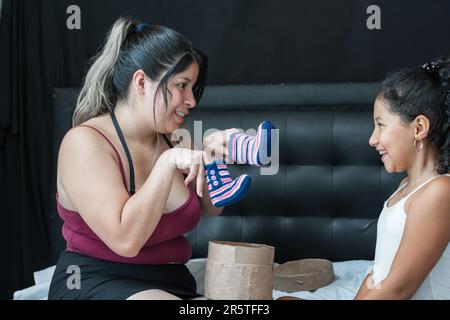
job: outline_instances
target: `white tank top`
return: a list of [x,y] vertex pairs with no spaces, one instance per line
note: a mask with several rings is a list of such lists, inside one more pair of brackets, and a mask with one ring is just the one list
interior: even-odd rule
[[[400,244],[402,237],[407,216],[404,210],[404,206],[408,198],[418,190],[438,176],[435,176],[420,185],[408,195],[390,207],[387,206],[388,202],[395,194],[406,186],[405,184],[392,194],[385,203],[377,224],[377,236],[375,254],[375,259],[373,269],[373,284],[376,285],[383,281],[390,272],[391,266]],[[441,257],[412,298],[413,299],[450,299],[450,244],[448,244]],[[446,176],[450,176],[450,174],[445,174]]]

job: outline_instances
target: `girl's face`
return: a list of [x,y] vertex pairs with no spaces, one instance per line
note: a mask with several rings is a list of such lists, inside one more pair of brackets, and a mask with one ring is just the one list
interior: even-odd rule
[[389,111],[388,107],[381,97],[377,97],[374,107],[374,118],[375,128],[369,140],[369,144],[377,150],[380,154],[381,159],[387,172],[391,173],[396,172],[405,172],[409,166],[410,168],[415,152],[413,145],[414,139],[414,133],[413,122],[409,125],[402,123],[400,116],[394,114]]
[[150,108],[152,125],[153,127],[156,119],[157,126],[156,130],[161,133],[167,134],[171,133],[180,127],[189,113],[196,105],[196,103],[193,92],[193,87],[197,79],[199,71],[199,67],[197,63],[192,63],[186,70],[171,77],[168,81],[167,87],[169,92],[167,96],[167,111],[164,105],[163,95],[159,93],[155,102],[155,120],[153,116],[153,100],[154,94],[146,94],[146,105],[151,107]]

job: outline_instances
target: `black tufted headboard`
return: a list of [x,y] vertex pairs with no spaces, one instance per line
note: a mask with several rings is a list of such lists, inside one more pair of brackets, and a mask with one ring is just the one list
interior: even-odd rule
[[[220,217],[203,217],[198,227],[188,235],[193,251],[193,257],[206,257],[208,240],[227,240],[262,243],[275,246],[275,260],[280,263],[290,260],[309,258],[324,258],[336,261],[374,258],[376,224],[383,202],[403,178],[401,174],[390,175],[385,172],[378,155],[367,143],[373,129],[372,110],[377,84],[371,83],[350,84],[254,85],[240,86],[217,86],[207,87],[203,98],[187,122],[188,127],[194,128],[194,121],[202,121],[203,132],[210,128],[223,129],[234,127],[246,129],[255,128],[264,119],[271,120],[280,130],[280,166],[277,175],[260,175],[260,169],[254,167],[230,166],[234,177],[244,171],[252,176],[252,188],[249,195],[242,201],[225,209]],[[59,144],[64,134],[71,126],[71,117],[79,89],[63,88],[55,90],[55,110],[54,169]],[[54,262],[65,246],[61,233],[61,222],[57,214],[52,188],[52,198],[54,211],[52,215],[52,255]]]

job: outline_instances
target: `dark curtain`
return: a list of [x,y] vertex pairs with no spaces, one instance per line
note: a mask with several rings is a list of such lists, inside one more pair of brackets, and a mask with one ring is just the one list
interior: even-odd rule
[[33,271],[43,267],[48,263],[49,244],[48,240],[49,200],[48,193],[50,181],[44,177],[49,171],[51,128],[48,126],[51,121],[51,80],[43,46],[41,5],[37,2],[27,1],[10,1],[4,0],[2,9],[1,32],[1,94],[0,134],[1,138],[0,151],[0,182],[2,231],[1,231],[0,298],[11,298],[12,291],[32,283]]
[[[33,272],[54,263],[49,254],[51,246],[50,228],[54,203],[52,199],[55,166],[52,160],[53,109],[52,94],[55,87],[80,86],[89,59],[101,44],[109,27],[121,14],[139,17],[149,23],[166,25],[185,34],[210,57],[209,84],[242,84],[379,81],[393,68],[420,64],[434,57],[450,54],[450,44],[448,40],[450,2],[443,0],[388,1],[350,0],[345,1],[325,0],[312,1],[234,0],[221,1],[193,0],[154,1],[122,0],[95,1],[89,0],[3,0],[2,16],[0,22],[0,215],[1,222],[0,239],[0,299],[11,299],[13,291],[33,285]],[[382,12],[382,30],[371,31],[366,28],[366,8],[372,4],[380,5]],[[68,30],[66,26],[67,7],[74,4],[81,8],[81,30]]]

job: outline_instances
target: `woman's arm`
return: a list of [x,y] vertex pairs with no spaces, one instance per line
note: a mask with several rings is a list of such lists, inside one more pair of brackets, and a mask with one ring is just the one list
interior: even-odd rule
[[[184,149],[171,149],[164,152],[156,162],[151,173],[141,188],[130,198],[125,187],[115,158],[111,153],[110,146],[96,133],[82,127],[73,129],[66,135],[61,145],[58,167],[58,174],[61,183],[68,196],[85,222],[102,240],[113,251],[122,256],[131,257],[137,255],[156,227],[161,217],[172,185],[174,174],[177,168],[194,168],[188,177],[190,179],[204,175],[203,160],[197,159],[202,165],[197,167],[197,172],[194,166],[190,167],[192,151]],[[202,157],[202,152],[196,152],[195,157]]]
[[374,288],[363,291],[357,295],[357,299],[409,299],[413,296],[442,255],[450,240],[450,205],[448,198],[450,187],[450,178],[437,178],[415,194],[407,209],[407,217],[402,239],[388,275],[383,281]]
[[[226,135],[227,131],[217,131],[212,134],[208,135],[203,142],[203,147],[205,154],[205,161],[209,163],[213,161],[212,157],[209,154],[211,150],[214,150],[217,157],[221,158],[226,150],[225,146],[226,144]],[[223,212],[223,208],[215,207],[212,203],[209,193],[206,181],[206,176],[204,176],[203,179],[202,197],[199,198],[202,210],[202,213],[208,216],[218,216]],[[186,134],[181,141],[177,135],[175,135],[171,138],[176,148],[189,148],[193,150],[196,149],[191,138],[190,140],[190,135]],[[197,187],[197,179],[193,182],[195,190]]]

